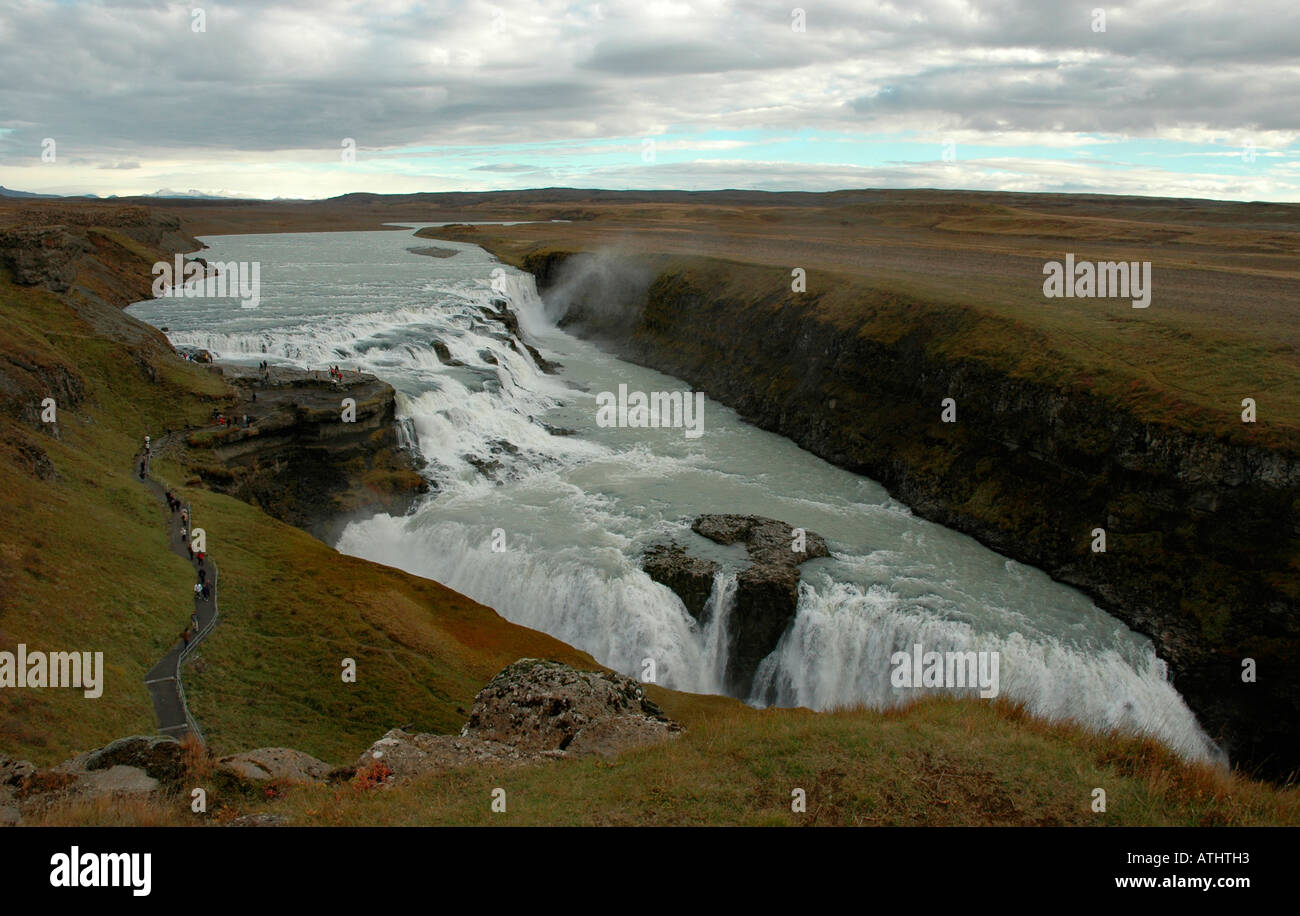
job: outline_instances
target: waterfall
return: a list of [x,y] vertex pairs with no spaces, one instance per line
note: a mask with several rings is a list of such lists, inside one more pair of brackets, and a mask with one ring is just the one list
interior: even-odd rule
[[711,592],[703,613],[702,631],[703,657],[712,681],[710,692],[724,694],[725,674],[729,652],[729,639],[728,624],[735,609],[738,586],[735,572],[718,571],[715,575]]
[[[781,438],[746,425],[729,409],[710,401],[707,434],[693,441],[672,430],[602,429],[594,421],[595,394],[626,382],[633,391],[680,390],[683,382],[622,361],[554,327],[530,275],[502,266],[471,245],[445,261],[409,255],[401,232],[214,238],[211,259],[294,263],[310,245],[312,269],[287,282],[267,282],[259,310],[243,310],[195,300],[160,300],[131,307],[156,325],[167,325],[173,344],[206,348],[221,360],[319,366],[335,363],[373,373],[398,390],[399,444],[418,451],[436,488],[408,517],[377,516],[347,525],[337,549],[440,581],[517,623],[550,633],[623,673],[638,677],[652,658],[659,684],[687,691],[721,694],[737,614],[735,556],[722,563],[700,622],[693,619],[675,593],[647,577],[638,559],[649,544],[691,540],[690,519],[699,512],[745,512],[780,518],[826,536],[834,556],[804,563],[795,618],[756,673],[748,701],[756,705],[891,708],[940,688],[894,688],[890,677],[893,654],[922,643],[927,651],[998,652],[1002,695],[1021,702],[1036,716],[1153,735],[1189,758],[1222,759],[1174,688],[1148,642],[1071,589],[905,510],[874,482],[833,467]],[[525,342],[565,365],[559,375],[542,372]],[[516,339],[493,300],[507,300],[524,339]]]
[[1187,758],[1222,760],[1222,753],[1210,742],[1168,679],[1166,668],[1150,648],[1131,661],[1112,648],[1083,651],[1050,636],[1030,641],[1017,631],[1001,638],[960,622],[938,618],[902,600],[883,585],[866,590],[841,582],[820,589],[803,582],[795,621],[756,672],[751,703],[826,709],[863,705],[879,709],[901,706],[929,693],[977,694],[973,688],[921,687],[899,688],[891,685],[892,659],[896,652],[910,652],[917,643],[934,652],[997,652],[1000,663],[1000,695],[1023,703],[1034,716],[1053,721],[1074,720],[1102,732],[1113,729],[1153,735]]

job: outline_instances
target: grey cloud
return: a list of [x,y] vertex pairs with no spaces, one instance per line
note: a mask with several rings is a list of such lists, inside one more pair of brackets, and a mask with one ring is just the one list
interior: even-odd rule
[[1105,34],[1090,31],[1092,3],[1001,0],[959,6],[945,0],[899,0],[866,5],[857,0],[806,2],[807,32],[792,33],[788,8],[757,0],[698,10],[678,19],[654,18],[640,0],[604,0],[601,15],[563,0],[493,0],[503,10],[498,33],[484,4],[449,0],[394,9],[302,0],[208,4],[208,32],[192,33],[188,8],[141,1],[102,5],[46,2],[6,8],[0,28],[0,58],[24,79],[0,84],[0,128],[0,162],[27,161],[47,135],[58,139],[61,153],[101,162],[135,163],[172,154],[238,157],[288,149],[334,153],[345,136],[369,150],[428,144],[514,143],[657,134],[665,130],[843,129],[881,131],[920,127],[1145,134],[1184,127],[1253,131],[1300,130],[1300,70],[1295,66],[1300,7],[1292,2],[1205,3],[1190,9],[1180,0],[1142,0],[1109,7]]
[[611,74],[630,76],[663,76],[770,69],[783,69],[808,63],[807,55],[798,53],[803,42],[791,40],[765,52],[758,46],[741,41],[664,39],[658,41],[645,37],[608,39],[599,42],[590,56],[578,64],[581,68]]

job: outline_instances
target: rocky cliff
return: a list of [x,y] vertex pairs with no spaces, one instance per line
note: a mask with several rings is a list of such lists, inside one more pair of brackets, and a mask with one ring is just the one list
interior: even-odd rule
[[148,267],[160,255],[194,251],[204,246],[182,230],[178,217],[137,206],[64,206],[42,203],[0,211],[0,267],[8,268],[15,283],[25,286],[42,286],[54,292],[78,291],[108,301],[113,300],[117,308],[149,296],[153,277]]
[[403,515],[429,487],[417,471],[419,456],[399,442],[394,388],[372,375],[348,372],[337,382],[322,373],[276,367],[265,372],[243,367],[223,366],[218,368],[232,384],[239,398],[228,412],[230,426],[187,433],[191,466],[208,486],[252,503],[272,515],[329,541],[335,538],[349,519],[380,511]]
[[[122,312],[122,307],[150,295],[152,262],[174,250],[194,250],[200,243],[182,233],[175,217],[156,215],[141,207],[67,208],[31,205],[0,212],[0,280],[7,274],[12,286],[50,293],[69,301],[83,326],[77,329],[121,346],[126,365],[153,381],[160,360],[175,357],[163,334]],[[78,409],[85,398],[87,386],[80,366],[57,358],[37,337],[10,327],[0,348],[0,409],[29,426],[57,434],[57,426],[41,423],[39,405],[44,397],[53,397],[61,409]]]
[[[972,535],[994,549],[1080,588],[1126,623],[1151,637],[1170,666],[1176,687],[1237,765],[1282,779],[1300,764],[1300,676],[1293,665],[1300,643],[1300,454],[1141,420],[1085,390],[1064,390],[999,368],[962,348],[963,315],[894,295],[861,304],[863,315],[896,314],[895,333],[874,336],[859,326],[823,317],[811,297],[766,290],[745,295],[731,265],[698,259],[689,268],[661,270],[629,295],[634,310],[610,317],[603,304],[564,275],[565,251],[547,251],[522,258],[546,297],[563,284],[568,319],[578,331],[604,337],[623,357],[682,378],[760,426],[787,436],[816,455],[879,481],[920,515]],[[941,401],[956,402],[957,422],[941,422]],[[1097,527],[1106,530],[1106,552],[1091,549]],[[1246,659],[1253,659],[1258,678],[1243,681]]]

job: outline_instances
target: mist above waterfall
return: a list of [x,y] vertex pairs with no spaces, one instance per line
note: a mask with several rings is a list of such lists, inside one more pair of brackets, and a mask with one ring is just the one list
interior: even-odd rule
[[573,254],[561,264],[544,297],[546,316],[560,327],[577,326],[586,334],[601,336],[623,335],[634,329],[640,320],[654,272],[650,266],[638,260],[629,252],[615,248],[606,248],[595,252]]

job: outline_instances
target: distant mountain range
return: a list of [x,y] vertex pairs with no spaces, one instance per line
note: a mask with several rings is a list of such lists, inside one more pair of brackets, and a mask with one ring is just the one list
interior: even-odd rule
[[248,199],[234,194],[212,194],[193,189],[185,191],[180,191],[169,189],[162,189],[152,193],[138,196],[158,198],[217,199]]
[[[151,198],[219,200],[232,199],[254,199],[232,194],[212,194],[193,189],[182,191],[170,189],[161,189],[149,194],[127,196]],[[103,199],[108,200],[119,199],[119,195],[112,195],[102,198],[95,194],[72,195],[45,194],[14,190],[0,186],[0,197],[11,198],[54,199],[60,198],[81,199]]]
[[58,195],[50,195],[13,190],[0,185],[0,197],[15,198],[50,198],[60,196]]

